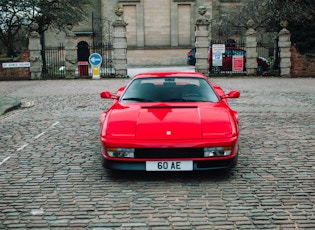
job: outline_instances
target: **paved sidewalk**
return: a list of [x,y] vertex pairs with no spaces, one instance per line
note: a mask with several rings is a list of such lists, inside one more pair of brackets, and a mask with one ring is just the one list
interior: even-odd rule
[[21,102],[19,98],[15,98],[6,96],[0,96],[0,115],[2,115],[9,111],[19,107],[21,106]]
[[[170,71],[177,71],[190,72],[194,72],[196,67],[192,66],[169,66],[167,67],[148,67],[144,68],[136,67],[128,68],[128,76],[133,77],[137,74],[145,72],[149,72]],[[21,105],[21,100],[18,98],[16,98],[8,96],[0,96],[0,116],[12,110],[20,107]]]
[[210,77],[213,83],[222,86],[225,91],[236,89],[241,91],[241,98],[229,101],[230,106],[239,113],[241,133],[239,145],[240,153],[237,167],[229,172],[151,172],[126,172],[118,173],[108,172],[102,168],[100,160],[99,122],[100,114],[112,104],[112,100],[105,100],[100,97],[100,92],[105,91],[113,92],[129,82],[128,78],[116,79],[86,80],[5,81],[0,83],[0,95],[22,100],[21,109],[15,112],[10,112],[0,117],[0,229],[39,229],[140,230],[190,229],[194,230],[219,229],[234,230],[279,229],[315,229],[315,92],[315,79],[307,78],[231,77]]

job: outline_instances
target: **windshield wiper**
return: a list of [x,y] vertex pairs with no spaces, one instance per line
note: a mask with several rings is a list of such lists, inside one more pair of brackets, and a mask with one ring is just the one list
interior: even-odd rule
[[122,100],[138,101],[144,102],[142,101],[149,101],[147,99],[135,97],[131,97],[127,98],[122,98]]
[[182,101],[187,102],[213,102],[208,100],[207,100],[193,99],[182,99]]

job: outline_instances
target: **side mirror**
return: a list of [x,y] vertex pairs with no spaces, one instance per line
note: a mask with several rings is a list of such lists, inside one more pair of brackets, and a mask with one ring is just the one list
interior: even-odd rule
[[239,98],[240,96],[240,92],[237,90],[233,90],[229,92],[229,93],[222,96],[221,97],[222,99],[231,98]]
[[100,93],[100,97],[104,99],[111,99],[115,96],[110,92],[108,91],[104,91]]

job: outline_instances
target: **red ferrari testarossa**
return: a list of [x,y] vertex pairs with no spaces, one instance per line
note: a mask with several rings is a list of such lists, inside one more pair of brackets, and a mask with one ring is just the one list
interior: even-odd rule
[[238,154],[239,122],[237,113],[228,106],[227,98],[238,98],[241,93],[235,89],[225,94],[221,87],[213,84],[209,79],[200,73],[190,72],[165,72],[163,73],[145,73],[136,75],[127,86],[121,88],[114,94],[107,91],[101,92],[101,97],[114,100],[112,106],[100,116],[100,137],[102,145],[101,159],[104,168],[118,170],[170,171],[181,171],[204,170],[232,168],[236,165]]

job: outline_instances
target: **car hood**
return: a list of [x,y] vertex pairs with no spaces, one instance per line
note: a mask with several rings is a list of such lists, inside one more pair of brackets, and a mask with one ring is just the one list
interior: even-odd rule
[[106,136],[107,138],[149,140],[161,140],[165,139],[169,140],[176,139],[190,139],[213,138],[218,138],[232,135],[232,130],[229,110],[224,103],[207,103],[207,106],[198,107],[197,103],[191,103],[191,105],[187,105],[149,104],[144,106],[132,105],[125,106],[117,105],[107,114]]

